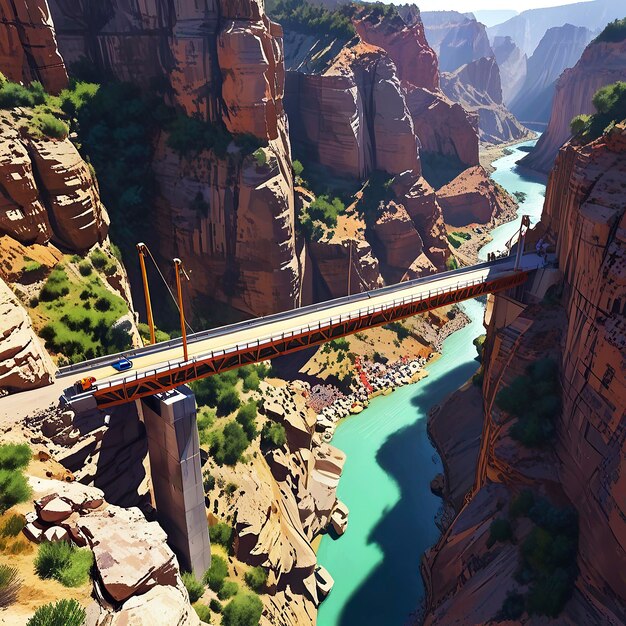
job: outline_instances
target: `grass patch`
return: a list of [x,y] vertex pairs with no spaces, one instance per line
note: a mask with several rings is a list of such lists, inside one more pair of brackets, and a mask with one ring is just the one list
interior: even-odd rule
[[[111,353],[122,351],[131,347],[132,339],[127,331],[114,325],[117,320],[128,313],[128,306],[122,298],[110,292],[96,273],[86,275],[89,262],[84,261],[79,264],[80,279],[59,266],[53,270],[40,293],[39,302],[35,309],[43,321],[39,334],[44,340],[49,351],[63,356],[63,359],[73,363]],[[101,257],[92,253],[91,263],[95,267],[102,266]],[[100,253],[108,261],[108,257]]]
[[14,505],[27,500],[31,494],[31,490],[25,477],[23,471],[30,461],[32,457],[32,453],[29,447],[24,444],[5,444],[0,446],[0,514],[2,514]]
[[39,545],[38,553],[35,559],[35,570],[38,576],[43,579],[54,578],[67,587],[74,587],[81,586],[89,580],[89,575],[93,562],[93,555],[90,549],[80,549],[69,543],[63,541],[54,543],[46,542]]
[[24,516],[17,514],[13,514],[5,521],[0,529],[0,537],[17,537],[22,531],[25,526],[25,520]]

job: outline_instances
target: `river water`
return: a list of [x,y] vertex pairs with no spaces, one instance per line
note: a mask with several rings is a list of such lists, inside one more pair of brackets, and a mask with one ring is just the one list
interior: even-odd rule
[[[339,540],[324,535],[318,551],[318,562],[328,570],[335,580],[334,589],[319,609],[317,626],[402,626],[419,604],[424,594],[419,565],[423,552],[437,541],[440,532],[433,521],[442,501],[430,492],[430,482],[436,473],[443,471],[441,462],[427,435],[427,417],[429,410],[465,383],[478,367],[473,340],[483,333],[483,305],[474,300],[461,304],[472,323],[445,339],[441,358],[428,367],[429,376],[418,383],[400,388],[389,396],[375,398],[364,412],[340,423],[331,443],[347,453],[347,459],[338,489],[339,499],[346,503],[350,511],[348,529]],[[522,214],[530,214],[532,223],[539,221],[544,199],[545,179],[518,168],[514,163],[526,154],[518,148],[535,145],[536,140],[515,146],[512,153],[493,163],[497,169],[492,177],[510,192],[522,191],[526,194],[517,219],[492,231],[495,240],[481,250],[481,258],[486,258],[487,252],[501,250],[518,228]]]

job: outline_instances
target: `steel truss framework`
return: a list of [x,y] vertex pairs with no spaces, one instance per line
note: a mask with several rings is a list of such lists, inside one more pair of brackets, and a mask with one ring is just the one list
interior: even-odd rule
[[120,383],[97,389],[92,393],[99,407],[104,408],[127,403],[143,397],[171,390],[181,385],[248,364],[253,364],[314,346],[370,328],[379,326],[431,310],[488,294],[510,289],[523,284],[528,278],[528,272],[519,272],[510,276],[436,295],[431,297],[365,314],[357,318],[340,321],[318,329],[314,329],[286,338],[281,338],[256,346],[218,356],[209,355],[204,358],[185,363],[164,372],[150,372],[135,380],[125,380]]

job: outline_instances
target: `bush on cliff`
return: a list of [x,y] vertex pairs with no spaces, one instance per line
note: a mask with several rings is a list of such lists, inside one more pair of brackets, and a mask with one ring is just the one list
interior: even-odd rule
[[594,115],[581,115],[574,117],[570,124],[572,134],[586,141],[591,141],[596,139],[613,127],[615,123],[626,120],[626,82],[619,81],[606,86],[597,91],[593,98],[593,103],[596,110]]
[[4,75],[0,73],[0,109],[11,109],[17,107],[35,107],[33,106],[44,104],[46,99],[46,95],[41,83],[37,81],[32,82],[28,87],[8,80]]
[[267,422],[263,427],[261,434],[261,445],[263,449],[269,450],[279,448],[285,445],[286,441],[286,434],[284,426],[281,424],[271,422]]
[[617,43],[626,39],[626,18],[618,19],[608,24],[599,36],[595,39],[594,43],[606,42],[611,43]]
[[268,577],[268,573],[262,566],[257,566],[249,569],[244,575],[244,580],[249,587],[256,592],[260,592],[266,585]]
[[236,422],[230,422],[224,426],[223,431],[218,431],[211,433],[209,451],[218,465],[227,465],[234,466],[240,460],[241,456],[248,446],[249,442],[245,432],[240,424]]
[[218,522],[209,528],[209,536],[212,543],[221,545],[228,550],[230,550],[232,544],[234,529],[225,522]]
[[487,547],[490,548],[497,542],[511,541],[513,538],[513,533],[511,523],[506,519],[494,519],[490,526],[490,534],[487,543]]
[[224,609],[222,620],[222,626],[258,626],[263,610],[263,604],[260,598],[254,593],[249,592],[237,594]]
[[554,437],[554,422],[560,411],[560,404],[557,363],[550,359],[543,359],[528,366],[526,375],[515,378],[510,385],[499,392],[496,398],[496,403],[499,408],[517,418],[516,422],[511,428],[510,435],[527,447],[539,447],[546,444]]

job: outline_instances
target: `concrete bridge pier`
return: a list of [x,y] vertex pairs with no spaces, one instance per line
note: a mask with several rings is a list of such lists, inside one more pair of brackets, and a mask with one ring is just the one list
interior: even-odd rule
[[198,433],[196,422],[196,405],[194,393],[187,386],[182,386],[173,391],[150,396],[136,402],[146,428],[153,490],[158,520],[168,535],[168,542],[179,558],[182,569],[193,572],[199,579],[210,566],[211,560],[210,543],[205,508]]

